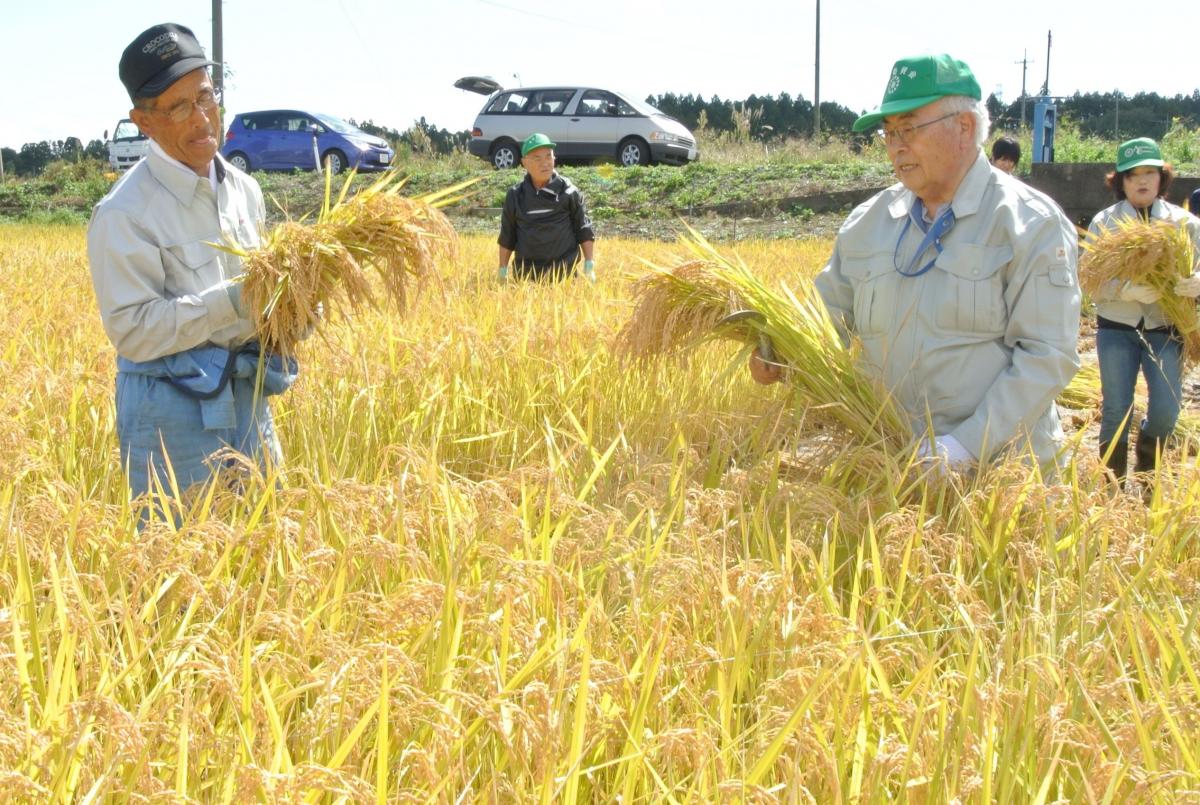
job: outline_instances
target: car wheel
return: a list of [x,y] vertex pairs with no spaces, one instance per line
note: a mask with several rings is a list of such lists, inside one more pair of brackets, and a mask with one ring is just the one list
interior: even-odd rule
[[649,147],[645,141],[637,137],[629,137],[622,141],[618,147],[618,160],[624,166],[645,165],[649,164],[650,158]]
[[491,160],[494,167],[498,170],[515,168],[519,165],[519,161],[518,151],[516,143],[510,140],[501,140],[494,145],[491,154]]
[[340,174],[347,167],[347,161],[345,155],[339,150],[335,149],[331,149],[322,156],[322,166],[328,162],[330,173],[334,175]]
[[248,173],[250,172],[250,163],[247,156],[241,152],[234,152],[229,156],[228,161],[231,165],[243,172]]

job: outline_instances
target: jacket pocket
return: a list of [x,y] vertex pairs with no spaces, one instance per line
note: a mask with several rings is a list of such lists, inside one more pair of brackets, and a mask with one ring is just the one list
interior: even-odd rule
[[[166,291],[175,297],[187,294],[198,293],[221,277],[218,265],[219,253],[216,248],[203,241],[195,241],[181,244],[165,246],[160,249],[166,281]],[[211,242],[219,242],[219,237],[213,237]]]
[[889,292],[888,283],[894,281],[895,273],[893,257],[890,253],[867,252],[859,253],[848,252],[841,255],[841,272],[849,280],[853,293],[853,304],[854,326],[858,333],[863,336],[876,335],[885,331],[892,316],[897,301],[893,292]]
[[939,328],[950,331],[999,335],[1003,333],[1009,315],[1004,297],[1003,274],[1002,268],[1012,261],[1013,254],[1010,246],[986,246],[974,244],[950,244],[938,255],[935,264],[940,273],[938,292],[930,295],[934,302],[933,319]]

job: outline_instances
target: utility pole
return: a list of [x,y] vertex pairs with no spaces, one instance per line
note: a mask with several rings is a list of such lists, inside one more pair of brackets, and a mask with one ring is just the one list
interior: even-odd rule
[[1027,66],[1033,62],[1027,57],[1027,49],[1023,51],[1023,59],[1015,63],[1022,65],[1021,113],[1021,119],[1020,123],[1022,131],[1025,127],[1026,119],[1026,101],[1027,97],[1026,84]]
[[1045,82],[1042,87],[1041,92],[1042,96],[1049,96],[1050,55],[1052,38],[1052,31],[1048,31],[1047,38],[1046,74]]
[[816,0],[815,66],[814,114],[814,137],[818,136],[821,128],[820,115],[820,0]]
[[220,97],[223,92],[223,72],[224,74],[222,31],[222,0],[212,0],[212,25],[213,53],[212,60],[214,64],[212,79],[215,93]]

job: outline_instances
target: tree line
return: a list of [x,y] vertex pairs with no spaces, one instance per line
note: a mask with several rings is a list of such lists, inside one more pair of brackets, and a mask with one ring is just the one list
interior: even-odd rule
[[[742,135],[761,140],[811,136],[815,125],[814,104],[802,96],[783,92],[778,97],[753,95],[741,101],[670,93],[647,97],[646,101],[694,131],[700,129],[715,133]],[[1161,96],[1154,93],[1139,93],[1130,97],[1120,93],[1081,93],[1053,98],[1060,121],[1067,120],[1078,126],[1081,135],[1108,138],[1146,136],[1161,140],[1176,119],[1189,128],[1200,126],[1200,89],[1189,95]],[[852,124],[859,114],[839,104],[821,102],[821,129],[824,133],[849,136]],[[993,93],[985,101],[995,127],[1018,131],[1022,122],[1022,102],[1018,100],[1006,104]],[[1025,98],[1024,123],[1031,126],[1037,97]]]
[[[770,140],[812,136],[815,122],[814,104],[802,96],[783,92],[778,95],[752,95],[741,101],[689,94],[668,93],[646,97],[646,101],[693,130],[748,139]],[[1082,93],[1056,98],[1058,121],[1072,121],[1082,135],[1116,139],[1127,136],[1147,136],[1160,140],[1176,119],[1189,128],[1200,127],[1200,88],[1189,95],[1161,96],[1151,92],[1127,96],[1120,93]],[[5,173],[31,177],[39,174],[53,161],[108,160],[105,142],[92,139],[86,146],[76,137],[62,140],[27,143],[18,150],[7,147],[0,149]],[[396,148],[406,148],[416,154],[446,154],[465,149],[470,139],[469,131],[452,131],[429,124],[423,116],[404,132],[368,121],[355,124],[365,131],[388,140]],[[993,94],[985,101],[997,129],[1019,130],[1022,120],[1031,125],[1036,97],[1026,97],[1023,119],[1020,99],[1006,104]],[[835,102],[821,102],[821,132],[836,136],[850,136],[850,127],[859,114]]]

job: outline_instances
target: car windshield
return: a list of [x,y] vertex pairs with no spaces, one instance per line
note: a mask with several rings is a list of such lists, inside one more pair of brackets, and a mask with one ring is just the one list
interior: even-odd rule
[[142,136],[140,131],[137,126],[132,120],[126,119],[119,122],[113,135],[113,139],[135,139]]
[[363,131],[343,120],[334,116],[323,114],[313,114],[320,122],[333,131],[343,134],[350,134],[363,136],[367,136]]

